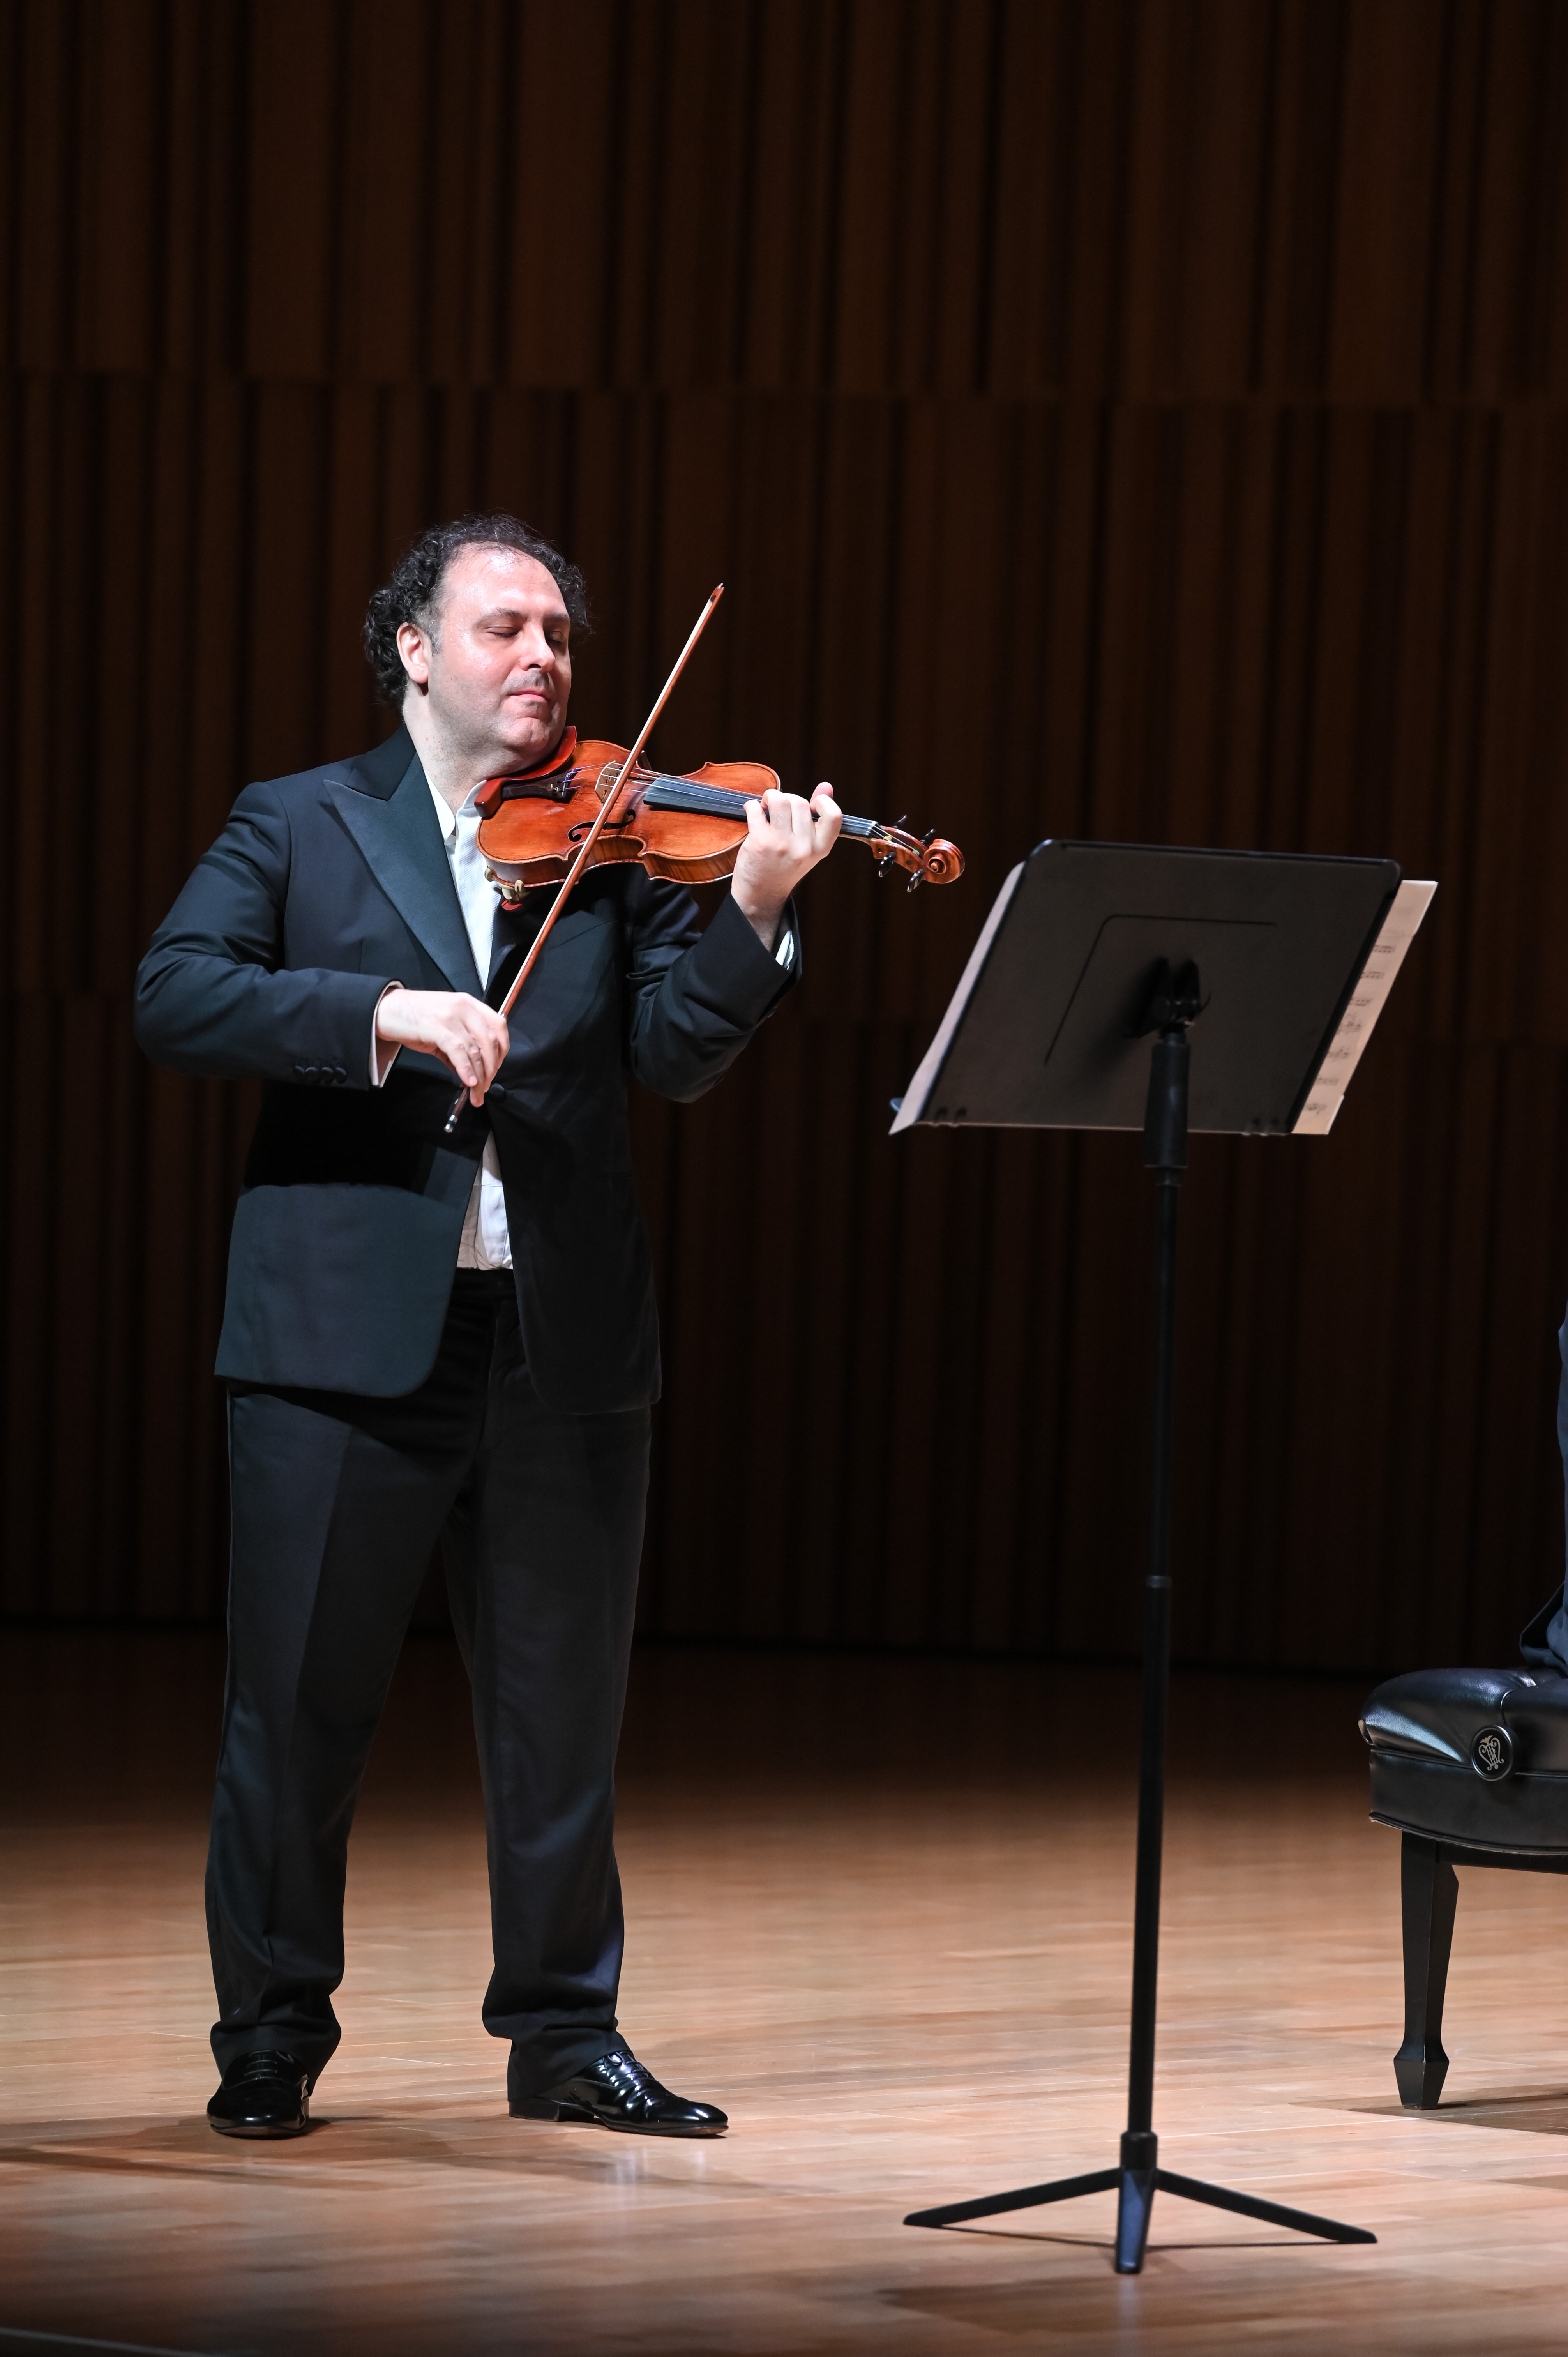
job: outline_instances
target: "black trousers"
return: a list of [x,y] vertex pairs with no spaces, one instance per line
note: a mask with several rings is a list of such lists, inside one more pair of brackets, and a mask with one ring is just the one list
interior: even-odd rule
[[471,1684],[487,1822],[494,1962],[482,2017],[491,2034],[511,2040],[509,2092],[538,2094],[613,2048],[624,1927],[613,1842],[614,1763],[622,1715],[647,1491],[650,1421],[647,1410],[575,1418],[549,1413],[536,1398],[524,1361],[510,1275],[457,1271],[436,1365],[419,1391],[397,1399],[234,1386],[229,1405],[232,1520],[229,1671],[206,1888],[209,1939],[220,2010],[211,2042],[220,2071],[252,2049],[289,2050],[314,2072],[330,2058],[341,2036],[330,2000],[344,1974],[343,1908],[349,1835],[368,1753],[432,1546],[441,1540],[454,1620]]

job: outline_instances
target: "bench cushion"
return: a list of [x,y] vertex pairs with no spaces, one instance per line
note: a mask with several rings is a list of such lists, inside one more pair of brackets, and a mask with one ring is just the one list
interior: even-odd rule
[[1537,1670],[1447,1669],[1415,1672],[1387,1681],[1370,1695],[1359,1725],[1371,1754],[1371,1814],[1378,1823],[1470,1847],[1524,1855],[1568,1854],[1568,1677]]

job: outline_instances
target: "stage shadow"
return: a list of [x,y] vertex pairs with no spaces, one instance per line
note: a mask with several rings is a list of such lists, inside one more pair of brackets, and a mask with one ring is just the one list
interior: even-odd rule
[[947,2330],[986,2330],[1004,2338],[1027,2339],[1037,2343],[1047,2322],[1054,2341],[1077,2319],[1061,2315],[1062,2279],[1036,2276],[1003,2284],[908,2287],[883,2291],[880,2298],[885,2308],[906,2317],[937,2324]]
[[0,2147],[0,2165],[72,2173],[220,2180],[239,2176],[304,2187],[328,2188],[364,2172],[419,2169],[580,2182],[585,2185],[685,2184],[701,2176],[705,2147],[612,2136],[594,2127],[514,2121],[493,2113],[476,2117],[445,2116],[416,2121],[364,2114],[321,2117],[306,2136],[278,2140],[230,2138],[214,2134],[202,2114],[168,2122],[85,2121],[11,2127]]
[[1352,2100],[1339,2104],[1308,2104],[1303,2107],[1340,2109],[1369,2115],[1513,2130],[1545,2136],[1568,2136],[1568,2091],[1558,2089],[1504,2089],[1447,2100],[1428,2110],[1406,2109],[1396,2098],[1380,2101]]
[[[1107,2319],[1101,2267],[1087,2271],[1036,2273],[1001,2283],[906,2286],[883,2290],[879,2296],[884,2307],[954,2330],[975,2330],[1039,2342],[1047,2334],[1052,2347],[1076,2345],[1080,2331],[1084,2345],[1102,2346]],[[1247,2241],[1150,2242],[1144,2274],[1158,2276],[1163,2255],[1208,2251],[1303,2249],[1323,2251],[1326,2244],[1271,2238]],[[1111,2281],[1113,2244],[1108,2241],[1054,2234],[1001,2237],[1054,2245],[1065,2252],[1093,2252]],[[1085,2303],[1080,2312],[1074,2313],[1075,2298]]]

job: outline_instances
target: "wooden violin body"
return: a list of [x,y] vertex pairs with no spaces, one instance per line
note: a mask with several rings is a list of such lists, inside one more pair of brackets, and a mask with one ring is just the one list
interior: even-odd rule
[[[638,764],[623,782],[627,748],[604,740],[582,740],[569,728],[548,762],[525,774],[488,780],[475,799],[481,814],[477,841],[505,903],[513,904],[532,888],[564,881],[610,798],[615,802],[592,845],[585,865],[636,864],[656,876],[688,884],[716,880],[731,874],[748,833],[745,804],[780,784],[776,771],[757,762],[706,763],[690,774],[666,775]],[[842,836],[865,843],[884,873],[896,866],[909,876],[911,891],[922,882],[947,883],[963,873],[963,859],[956,845],[929,834],[922,840],[896,827],[845,816]]]

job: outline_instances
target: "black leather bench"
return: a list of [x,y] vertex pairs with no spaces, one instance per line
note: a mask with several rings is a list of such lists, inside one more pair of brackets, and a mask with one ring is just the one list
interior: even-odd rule
[[1568,1676],[1551,1667],[1515,1670],[1425,1670],[1391,1679],[1370,1695],[1360,1726],[1370,1752],[1372,1818],[1401,1832],[1405,2035],[1393,2061],[1402,2104],[1423,2109],[1436,2105],[1449,2064],[1440,2037],[1457,1896],[1456,1866],[1568,1873]]

